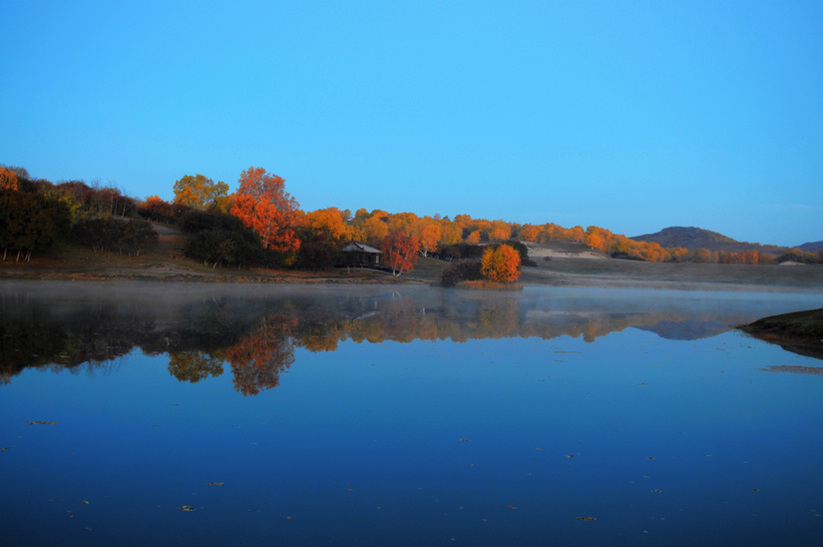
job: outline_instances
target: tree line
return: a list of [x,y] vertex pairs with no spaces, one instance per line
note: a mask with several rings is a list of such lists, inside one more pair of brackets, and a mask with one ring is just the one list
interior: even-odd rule
[[[169,203],[155,195],[140,201],[111,186],[72,181],[55,184],[41,179],[32,179],[24,168],[0,167],[0,243],[4,258],[13,253],[17,260],[30,258],[33,252],[46,251],[61,238],[92,247],[95,251],[139,254],[157,243],[156,234],[145,221],[178,225],[186,235],[185,254],[214,267],[286,267],[311,270],[325,269],[339,263],[341,249],[349,242],[356,241],[382,250],[382,263],[396,275],[412,270],[418,257],[431,255],[448,260],[471,259],[482,262],[482,252],[489,252],[481,278],[510,279],[528,259],[526,247],[517,248],[518,262],[509,250],[498,251],[502,245],[512,248],[524,243],[576,242],[614,258],[654,261],[766,264],[786,260],[813,263],[823,262],[823,255],[793,251],[779,258],[756,250],[731,253],[703,249],[665,248],[655,242],[639,242],[597,226],[565,228],[554,223],[526,224],[475,218],[461,213],[454,217],[420,216],[410,212],[392,213],[379,209],[339,210],[336,206],[305,212],[286,190],[284,178],[253,166],[241,172],[236,192],[229,193],[229,185],[200,174],[183,176],[173,184],[174,199]],[[477,265],[454,267],[449,274],[452,281],[477,277]],[[494,273],[488,265],[497,265]]]

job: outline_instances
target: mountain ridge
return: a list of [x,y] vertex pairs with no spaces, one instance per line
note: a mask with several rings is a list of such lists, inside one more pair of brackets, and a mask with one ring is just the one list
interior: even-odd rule
[[716,232],[694,226],[690,227],[674,226],[662,229],[658,232],[630,237],[631,240],[640,241],[655,242],[666,248],[682,247],[692,251],[703,248],[713,251],[738,252],[750,250],[756,250],[776,256],[781,255],[792,249],[798,248],[808,252],[823,248],[823,242],[806,243],[801,246],[791,247],[737,241],[732,238]]

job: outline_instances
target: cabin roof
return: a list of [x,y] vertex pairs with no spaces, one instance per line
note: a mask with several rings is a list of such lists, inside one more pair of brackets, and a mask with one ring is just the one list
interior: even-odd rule
[[359,252],[371,254],[382,254],[382,251],[366,245],[360,243],[352,242],[351,244],[343,248],[341,252]]

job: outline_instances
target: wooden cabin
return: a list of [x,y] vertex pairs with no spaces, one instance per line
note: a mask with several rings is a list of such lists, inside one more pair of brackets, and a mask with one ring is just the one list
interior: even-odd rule
[[368,267],[378,267],[380,264],[380,257],[382,251],[360,243],[353,242],[341,250],[341,258],[343,266]]

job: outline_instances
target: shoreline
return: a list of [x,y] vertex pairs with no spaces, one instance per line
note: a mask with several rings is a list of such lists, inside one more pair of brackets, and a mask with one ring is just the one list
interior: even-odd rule
[[[15,279],[92,282],[140,281],[165,283],[288,284],[340,284],[437,285],[441,271],[450,263],[430,257],[420,257],[414,270],[397,277],[381,270],[345,267],[315,272],[258,268],[213,268],[182,256],[179,242],[168,242],[161,238],[161,245],[156,251],[136,257],[94,252],[87,249],[67,246],[48,256],[36,256],[29,262],[0,261],[0,281]],[[823,294],[823,265],[759,265],[644,262],[593,256],[555,256],[534,260],[534,265],[524,267],[517,284],[522,286],[583,287],[725,292],[759,292]]]

